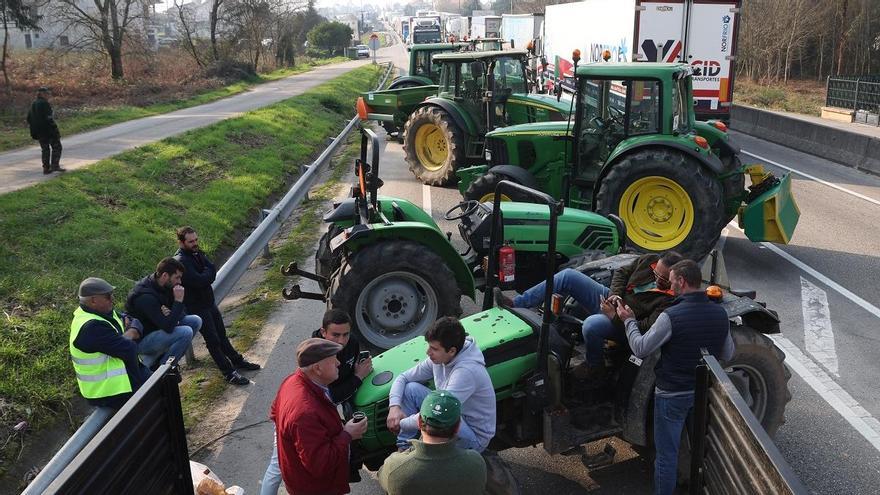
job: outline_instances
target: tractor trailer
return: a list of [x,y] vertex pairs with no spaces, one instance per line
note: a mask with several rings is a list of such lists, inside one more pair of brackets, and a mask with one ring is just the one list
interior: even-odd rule
[[581,64],[603,61],[603,54],[610,54],[609,62],[686,62],[694,68],[693,91],[697,120],[717,119],[729,120],[733,91],[734,65],[741,0],[660,1],[648,0],[586,0],[579,2],[546,6],[544,36],[544,55],[548,64],[545,75],[549,90],[559,83],[566,91],[574,91],[574,82],[572,54],[574,49],[579,49],[582,55]]

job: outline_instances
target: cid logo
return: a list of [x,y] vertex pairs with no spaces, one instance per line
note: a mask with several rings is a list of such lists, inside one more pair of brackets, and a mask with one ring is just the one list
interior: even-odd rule
[[690,63],[695,70],[696,75],[702,76],[715,77],[719,75],[721,71],[721,65],[718,61],[706,60],[696,60]]

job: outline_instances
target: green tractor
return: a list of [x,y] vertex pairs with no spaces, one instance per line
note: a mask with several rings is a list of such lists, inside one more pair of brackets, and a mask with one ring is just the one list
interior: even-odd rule
[[[627,245],[640,251],[659,252],[674,249],[693,259],[701,259],[714,246],[724,226],[738,214],[749,240],[788,243],[799,218],[799,210],[792,195],[789,175],[777,179],[757,166],[745,168],[740,162],[738,149],[729,139],[726,126],[720,121],[695,122],[692,92],[692,67],[687,64],[638,63],[622,64],[595,63],[577,67],[573,119],[567,122],[550,122],[515,125],[487,132],[485,142],[485,164],[458,170],[460,190],[465,199],[489,201],[498,182],[506,179],[546,192],[564,201],[566,206],[621,216],[627,228]],[[744,188],[746,173],[752,177],[750,190]]]
[[435,54],[460,51],[473,45],[467,42],[456,42],[454,43],[431,43],[406,46],[409,53],[409,65],[407,75],[395,78],[389,85],[389,89],[393,89],[433,85],[438,84],[440,79],[441,65],[433,63],[432,59]]
[[[565,254],[592,238],[595,243],[604,231],[611,236],[604,246],[611,255],[618,245],[613,222],[586,211],[567,208],[550,195],[504,180],[497,185],[493,203],[464,202],[451,211],[449,217],[461,217],[460,232],[486,265],[483,271],[483,311],[461,320],[484,354],[497,399],[497,432],[489,447],[494,451],[541,444],[549,454],[578,454],[590,469],[611,463],[614,456],[610,444],[599,456],[587,456],[584,444],[616,436],[638,447],[650,448],[655,355],[642,361],[631,356],[627,345],[606,346],[606,360],[614,372],[602,383],[584,383],[571,374],[584,352],[580,340],[582,322],[573,303],[552,305],[552,277]],[[284,297],[324,299],[353,313],[358,332],[370,342],[395,345],[374,358],[374,371],[365,379],[354,399],[354,408],[367,414],[370,426],[360,444],[366,466],[375,471],[395,448],[395,436],[386,429],[389,390],[395,377],[425,357],[426,344],[421,333],[438,316],[459,313],[457,297],[474,297],[474,281],[464,269],[476,268],[460,258],[429,216],[405,200],[378,196],[378,140],[372,135],[374,150],[370,163],[363,148],[356,165],[358,183],[353,189],[353,201],[340,203],[326,219],[333,222],[328,249],[341,255],[340,263],[329,278],[325,294],[303,293],[298,286],[284,290]],[[781,353],[764,334],[779,333],[778,315],[752,299],[727,291],[719,302],[728,312],[737,349],[727,368],[733,381],[770,436],[783,423],[790,376]],[[530,265],[538,281],[546,280],[548,289],[543,310],[493,307],[492,288],[510,286],[497,259],[505,239],[514,239],[523,234],[531,243],[516,244],[516,277],[520,276],[520,265]],[[632,261],[635,255],[620,254],[584,263],[578,268],[602,283],[609,283],[614,270]],[[515,480],[490,475],[489,493],[516,493]],[[303,272],[292,264],[284,271],[321,281],[323,276]],[[417,322],[408,315],[422,313],[424,324],[401,328],[399,321]],[[501,203],[502,195],[535,203]],[[364,323],[371,324],[378,335],[365,334]],[[572,239],[575,225],[584,232]],[[367,143],[368,130],[362,139],[362,146]],[[434,300],[438,310],[428,308]]]
[[358,114],[361,120],[378,120],[390,131],[402,129],[403,144],[409,168],[421,182],[431,185],[445,185],[455,180],[455,173],[458,168],[484,162],[483,142],[485,133],[499,127],[538,122],[567,120],[570,107],[549,95],[528,94],[535,84],[528,76],[528,52],[521,50],[501,51],[469,51],[433,55],[432,67],[441,66],[439,84],[368,92],[357,99]]

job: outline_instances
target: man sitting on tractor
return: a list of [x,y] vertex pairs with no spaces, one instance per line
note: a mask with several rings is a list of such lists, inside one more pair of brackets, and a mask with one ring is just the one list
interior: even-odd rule
[[387,421],[388,430],[398,434],[397,446],[401,451],[410,448],[409,440],[415,438],[419,431],[418,418],[421,405],[431,391],[423,383],[433,379],[435,389],[448,391],[461,401],[461,420],[458,432],[458,446],[480,452],[484,450],[495,433],[496,419],[496,399],[493,385],[486,369],[483,355],[473,338],[467,336],[461,323],[455,317],[444,317],[437,320],[424,336],[428,344],[427,352],[428,358],[398,376],[393,383],[389,397],[390,406]]
[[[583,322],[582,331],[586,350],[585,361],[573,370],[573,375],[579,380],[594,381],[604,378],[606,371],[603,354],[604,343],[606,339],[620,343],[625,341],[624,325],[616,315],[616,308],[621,301],[633,309],[640,331],[645,332],[671,303],[674,297],[670,289],[669,272],[671,266],[682,260],[682,256],[673,250],[661,255],[647,254],[641,256],[627,266],[615,271],[610,289],[574,269],[566,269],[554,275],[554,293],[572,297],[590,314]],[[494,296],[498,305],[509,307],[535,307],[543,302],[545,282],[541,282],[512,300],[506,297],[496,287]]]

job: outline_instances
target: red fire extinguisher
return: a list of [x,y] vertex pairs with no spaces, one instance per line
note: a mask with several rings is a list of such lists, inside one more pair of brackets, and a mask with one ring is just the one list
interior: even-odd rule
[[515,250],[510,246],[509,241],[499,249],[499,253],[498,266],[499,272],[498,274],[500,283],[510,283],[515,281]]

